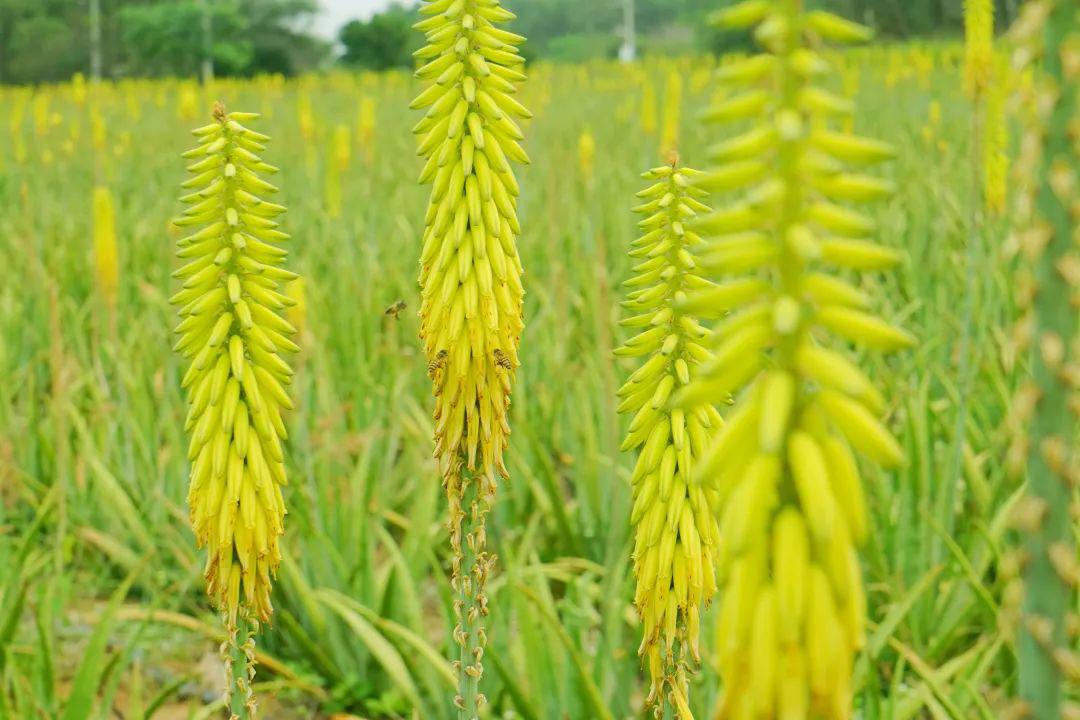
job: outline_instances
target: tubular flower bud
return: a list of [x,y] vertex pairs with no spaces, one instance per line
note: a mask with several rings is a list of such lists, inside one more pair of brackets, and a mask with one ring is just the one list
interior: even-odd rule
[[515,98],[516,84],[524,79],[523,61],[516,47],[525,39],[499,26],[515,17],[495,0],[428,0],[418,10],[423,19],[415,26],[426,34],[427,45],[416,54],[423,62],[415,74],[427,85],[411,105],[426,112],[414,128],[419,144],[418,154],[427,159],[419,180],[432,185],[421,254],[421,336],[435,395],[435,448],[449,502],[458,626],[453,634],[460,644],[458,705],[462,717],[475,718],[484,698],[476,689],[483,670],[481,660],[486,636],[481,621],[487,611],[483,585],[493,560],[485,550],[484,517],[495,497],[497,476],[509,477],[503,458],[509,435],[508,411],[523,323],[522,267],[515,244],[520,230],[517,214],[519,187],[510,162],[529,162],[521,145],[524,135],[518,123],[532,116]]
[[281,488],[286,482],[282,443],[287,437],[282,413],[293,406],[286,390],[293,372],[281,356],[297,349],[289,338],[295,330],[279,313],[294,302],[278,288],[297,276],[282,267],[286,253],[278,245],[287,238],[274,219],[286,209],[258,197],[275,189],[259,175],[277,171],[257,157],[269,138],[241,125],[258,116],[248,113],[226,113],[219,103],[214,110],[214,122],[195,131],[198,146],[184,154],[194,177],[184,183],[186,212],[173,223],[192,232],[177,242],[177,255],[187,263],[174,273],[183,285],[170,301],[179,308],[176,349],[189,363],[182,383],[188,394],[191,474],[188,498],[191,522],[199,545],[209,548],[205,571],[208,595],[235,627],[238,607],[265,622],[271,618],[270,586],[281,559],[278,541],[286,512]]
[[696,465],[693,480],[716,497],[721,543],[716,550],[721,591],[716,646],[724,690],[716,718],[849,719],[852,658],[863,643],[864,599],[857,548],[869,531],[857,456],[889,468],[903,463],[902,449],[879,419],[886,403],[874,384],[830,335],[862,348],[892,351],[912,345],[913,337],[869,312],[874,299],[834,271],[879,271],[893,266],[901,259],[896,252],[871,241],[875,223],[853,206],[887,196],[890,184],[850,169],[886,160],[894,154],[888,145],[832,129],[848,101],[830,98],[815,82],[828,71],[827,60],[815,50],[821,41],[846,42],[865,39],[866,29],[822,11],[805,13],[799,0],[751,0],[725,9],[718,17],[727,25],[751,27],[765,54],[740,62],[748,70],[728,73],[728,107],[710,116],[750,127],[712,149],[719,166],[700,177],[701,186],[737,193],[732,204],[688,224],[710,236],[696,255],[710,282],[689,290],[681,306],[721,320],[710,342],[713,355],[691,385],[674,397],[677,408],[735,397],[732,412]]
[[703,284],[692,251],[702,240],[684,227],[686,220],[709,210],[700,200],[707,192],[688,184],[698,173],[673,164],[643,174],[653,184],[637,195],[645,201],[634,210],[646,217],[640,224],[645,234],[635,242],[632,254],[640,258],[633,277],[624,284],[632,289],[623,305],[632,315],[621,323],[638,331],[615,355],[641,357],[642,363],[620,390],[620,411],[633,416],[623,450],[639,449],[632,477],[634,500],[631,520],[635,530],[634,569],[636,581],[635,604],[643,623],[643,637],[639,652],[650,673],[651,689],[647,702],[660,717],[668,705],[681,720],[690,719],[686,667],[699,661],[698,632],[701,613],[716,592],[715,551],[718,541],[717,523],[710,509],[709,491],[692,481],[693,465],[722,421],[712,404],[704,403],[688,408],[671,409],[669,398],[696,378],[700,364],[710,356],[701,346],[707,331],[679,306],[679,300],[689,289]]

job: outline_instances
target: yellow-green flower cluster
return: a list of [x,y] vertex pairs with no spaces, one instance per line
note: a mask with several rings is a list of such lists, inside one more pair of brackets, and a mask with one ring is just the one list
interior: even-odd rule
[[1000,217],[1004,213],[1008,195],[1009,153],[1009,140],[1006,99],[1011,89],[1011,74],[1007,63],[999,56],[994,65],[994,76],[987,89],[986,96],[984,118],[985,136],[983,146],[983,192],[986,209],[991,215]]
[[994,19],[994,0],[964,0],[965,51],[964,62],[964,80],[965,90],[970,98],[977,98],[982,95],[993,80],[994,68],[993,45]]
[[119,263],[115,213],[112,195],[106,186],[94,186],[92,204],[93,210],[93,254],[95,273],[98,288],[108,307],[115,308],[119,285]]
[[281,266],[287,253],[279,244],[288,239],[275,220],[286,208],[258,197],[277,190],[258,175],[277,171],[258,157],[269,138],[241,125],[259,116],[249,113],[226,113],[219,104],[214,111],[214,122],[195,131],[198,146],[184,154],[192,177],[182,184],[190,193],[181,199],[188,206],[183,216],[173,222],[180,227],[200,229],[178,241],[177,255],[188,262],[173,274],[184,283],[170,301],[179,307],[176,350],[190,362],[182,383],[190,399],[186,428],[191,434],[189,457],[192,464],[188,499],[192,524],[198,543],[209,547],[205,573],[209,597],[235,621],[241,603],[263,622],[272,615],[271,583],[281,559],[278,541],[286,511],[281,489],[286,480],[282,442],[287,436],[281,412],[293,406],[286,391],[293,373],[281,354],[299,350],[289,337],[295,331],[279,313],[293,302],[278,290],[281,284],[298,277]]
[[525,136],[515,119],[528,119],[532,114],[513,97],[525,75],[517,46],[525,39],[497,26],[515,18],[495,0],[428,0],[418,11],[427,17],[414,26],[426,34],[427,44],[415,54],[424,63],[415,74],[428,85],[411,106],[428,110],[413,130],[419,137],[419,154],[427,159],[420,180],[432,184],[421,257],[421,333],[435,396],[435,455],[439,459],[449,504],[455,599],[458,689],[455,701],[461,718],[477,718],[484,699],[478,688],[486,635],[483,625],[488,603],[483,591],[493,559],[486,551],[485,516],[495,496],[497,476],[508,477],[503,457],[510,431],[508,414],[523,322],[522,268],[515,244],[520,230],[517,214],[519,187],[510,162],[529,162],[520,144]]
[[714,330],[713,355],[697,382],[677,399],[682,406],[734,396],[736,406],[698,466],[696,478],[719,494],[720,538],[718,573],[722,594],[715,646],[725,689],[717,718],[850,718],[852,660],[864,637],[864,593],[856,548],[869,533],[857,455],[887,468],[903,462],[901,447],[879,420],[887,404],[873,383],[830,336],[866,349],[892,351],[912,344],[912,337],[869,312],[874,299],[852,281],[854,273],[887,269],[899,262],[899,254],[869,240],[875,223],[852,205],[888,196],[889,183],[848,169],[887,160],[893,152],[883,143],[830,129],[843,123],[853,104],[823,87],[835,72],[818,48],[823,41],[848,42],[866,39],[866,29],[823,11],[803,11],[801,0],[748,0],[717,13],[722,26],[750,28],[765,53],[721,66],[718,76],[731,90],[708,114],[713,122],[737,122],[741,128],[709,150],[717,166],[696,182],[700,188],[736,194],[730,205],[692,224],[711,240],[697,255],[700,269],[718,282],[690,294],[682,308],[703,317],[724,318]]
[[436,452],[448,477],[459,474],[464,465],[493,479],[496,473],[507,475],[502,456],[509,432],[507,410],[522,327],[522,268],[514,240],[520,231],[516,210],[519,187],[509,161],[529,162],[519,142],[525,137],[515,119],[532,116],[513,96],[524,75],[516,47],[524,38],[495,26],[514,17],[494,0],[432,0],[421,7],[421,14],[431,16],[416,25],[426,33],[428,44],[416,54],[426,62],[416,75],[430,84],[411,105],[429,110],[413,130],[420,136],[419,154],[427,158],[420,181],[432,184],[421,258],[422,335],[436,391]]
[[675,152],[679,145],[682,112],[683,78],[681,73],[673,70],[669,73],[665,88],[663,103],[663,115],[660,144],[660,153],[665,154]]
[[596,145],[594,135],[588,130],[584,130],[579,137],[578,150],[579,169],[581,177],[586,184],[591,184],[594,178],[595,170]]
[[622,450],[641,449],[632,475],[634,502],[631,521],[635,528],[634,567],[637,584],[634,601],[644,625],[640,654],[651,672],[651,690],[647,703],[661,713],[667,700],[682,720],[692,717],[688,702],[686,670],[689,660],[701,661],[698,643],[701,610],[716,592],[714,549],[719,541],[717,523],[707,495],[716,491],[691,481],[695,459],[702,455],[722,420],[709,402],[689,409],[669,408],[669,397],[694,379],[699,364],[711,357],[702,342],[709,332],[678,306],[688,293],[708,285],[697,273],[697,264],[690,251],[704,241],[684,226],[688,219],[711,210],[699,200],[707,194],[689,183],[698,173],[673,163],[644,173],[653,184],[638,194],[646,202],[634,209],[646,216],[638,225],[645,233],[634,242],[630,255],[639,261],[626,285],[633,288],[623,306],[634,314],[620,324],[640,331],[615,352],[624,357],[648,357],[619,391],[621,413],[634,413]]

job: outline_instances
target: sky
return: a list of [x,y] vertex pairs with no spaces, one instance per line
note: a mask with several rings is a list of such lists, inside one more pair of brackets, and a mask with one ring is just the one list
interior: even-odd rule
[[391,4],[391,0],[318,0],[321,10],[316,20],[315,28],[319,35],[328,39],[336,38],[339,28],[350,20],[358,18],[367,18],[374,12],[384,9]]

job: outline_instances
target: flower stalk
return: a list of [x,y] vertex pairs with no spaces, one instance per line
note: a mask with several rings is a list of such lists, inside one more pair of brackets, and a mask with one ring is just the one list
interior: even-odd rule
[[1022,715],[1036,720],[1056,720],[1076,711],[1067,707],[1065,687],[1080,675],[1080,660],[1075,651],[1075,627],[1070,630],[1068,616],[1075,607],[1080,574],[1073,520],[1078,510],[1075,489],[1080,478],[1076,442],[1080,409],[1080,338],[1076,306],[1080,296],[1080,254],[1075,243],[1077,170],[1080,164],[1075,132],[1080,88],[1080,15],[1074,2],[1039,0],[1027,4],[1015,27],[1019,70],[1039,64],[1020,104],[1035,111],[1024,135],[1018,169],[1018,216],[1021,228],[1011,242],[1023,260],[1016,283],[1021,318],[1014,337],[1017,351],[1030,362],[1031,374],[1014,400],[1014,452],[1026,460],[1026,493],[1012,517],[1023,541],[1019,556],[1021,604],[1018,621],[1019,691]]
[[495,558],[486,551],[486,516],[495,499],[498,477],[509,477],[503,457],[509,439],[509,405],[523,323],[522,267],[515,244],[520,228],[517,216],[518,184],[510,162],[527,163],[528,157],[520,145],[525,136],[517,122],[532,116],[515,98],[524,63],[516,48],[525,39],[500,27],[515,17],[495,0],[428,0],[418,9],[423,19],[414,26],[425,34],[427,44],[415,54],[423,63],[416,76],[427,85],[410,107],[427,111],[414,130],[419,139],[418,154],[427,159],[419,180],[432,185],[421,254],[421,334],[435,397],[435,449],[448,499],[456,625],[452,635],[460,650],[454,664],[460,682],[455,700],[461,720],[477,719],[485,699],[480,689],[487,608],[485,585]]
[[252,686],[255,675],[255,641],[254,637],[258,630],[258,622],[250,619],[246,611],[242,609],[233,622],[227,614],[222,617],[226,627],[226,640],[221,644],[220,652],[226,672],[226,698],[231,720],[255,720],[257,713],[256,701]]
[[93,251],[95,274],[98,289],[110,314],[115,313],[119,286],[119,266],[116,218],[112,194],[107,186],[94,186],[93,195]]
[[716,492],[691,481],[694,465],[723,421],[713,405],[706,403],[687,409],[668,407],[670,396],[693,381],[701,363],[712,359],[703,343],[709,332],[678,305],[688,292],[704,285],[692,253],[704,243],[700,236],[684,227],[687,219],[712,210],[700,201],[707,193],[690,185],[699,172],[678,165],[678,156],[672,152],[670,163],[642,175],[653,184],[638,194],[645,202],[634,209],[645,217],[638,225],[645,234],[633,243],[634,276],[623,284],[632,289],[622,304],[632,315],[620,323],[638,332],[614,353],[619,357],[646,358],[618,392],[620,413],[634,413],[622,450],[639,449],[632,477],[634,503],[631,518],[635,530],[634,571],[637,584],[634,601],[644,627],[639,653],[650,675],[650,692],[645,702],[659,718],[672,711],[679,720],[692,720],[687,679],[689,671],[700,662],[699,633],[701,613],[716,592],[715,552],[720,536],[708,495]]
[[192,526],[199,545],[209,548],[204,573],[210,600],[223,614],[230,637],[223,650],[231,673],[228,692],[234,713],[246,706],[249,717],[255,702],[250,695],[253,651],[248,633],[248,618],[269,623],[272,614],[271,585],[281,559],[279,540],[284,531],[285,504],[281,488],[286,482],[283,443],[287,436],[282,413],[294,406],[287,392],[294,372],[280,355],[300,349],[289,338],[295,331],[280,313],[294,302],[278,289],[298,276],[282,267],[287,252],[279,245],[288,238],[275,219],[286,209],[259,197],[277,190],[259,175],[277,171],[258,157],[269,138],[242,125],[259,116],[240,112],[227,113],[220,103],[214,107],[213,122],[194,131],[199,145],[185,153],[192,177],[182,185],[191,192],[181,199],[189,207],[173,224],[195,231],[177,242],[177,256],[188,262],[174,273],[183,286],[171,299],[180,317],[175,348],[189,364],[181,383],[188,395],[189,411],[185,428],[191,435],[188,454],[191,465],[188,501]]
[[718,74],[731,91],[707,113],[711,122],[739,122],[750,127],[711,148],[716,167],[694,182],[712,193],[737,193],[738,200],[689,224],[710,240],[696,255],[703,275],[717,280],[689,293],[681,308],[720,321],[713,332],[712,356],[697,381],[675,399],[679,407],[734,398],[734,408],[697,466],[694,478],[716,493],[720,525],[717,578],[722,590],[715,645],[724,687],[716,718],[845,719],[851,717],[853,656],[864,644],[865,600],[857,549],[870,532],[858,457],[887,468],[903,463],[903,450],[879,419],[888,404],[871,379],[832,338],[869,350],[890,351],[911,346],[914,338],[868,311],[874,298],[839,273],[887,270],[899,262],[900,254],[871,240],[875,223],[853,206],[889,196],[891,184],[851,169],[891,159],[892,149],[877,141],[830,129],[844,124],[854,108],[851,101],[824,88],[821,81],[836,72],[819,50],[821,44],[859,42],[870,37],[865,28],[823,11],[805,11],[800,0],[748,0],[721,10],[715,17],[724,27],[749,28],[765,53],[722,66]]

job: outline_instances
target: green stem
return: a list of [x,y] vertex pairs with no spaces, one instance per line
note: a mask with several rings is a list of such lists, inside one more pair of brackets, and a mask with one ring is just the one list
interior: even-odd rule
[[955,504],[958,487],[963,481],[963,451],[967,433],[969,397],[972,391],[975,365],[972,348],[972,340],[975,329],[975,305],[977,290],[976,268],[984,237],[984,202],[982,165],[986,104],[984,91],[979,91],[973,101],[972,116],[971,178],[972,184],[970,195],[970,226],[965,256],[964,300],[961,312],[960,335],[957,346],[957,358],[959,383],[957,387],[958,396],[953,438],[953,451],[938,512],[945,533],[934,535],[932,558],[935,565],[943,559],[945,542],[941,536],[952,537],[955,525]]
[[1067,652],[1065,620],[1074,589],[1052,558],[1060,551],[1066,558],[1076,558],[1070,518],[1071,492],[1066,478],[1078,428],[1075,415],[1068,405],[1071,393],[1062,372],[1079,327],[1075,306],[1069,302],[1077,290],[1058,269],[1072,249],[1071,189],[1060,182],[1063,173],[1071,173],[1074,181],[1077,165],[1070,129],[1075,116],[1078,85],[1075,70],[1064,67],[1061,56],[1080,29],[1074,2],[1057,2],[1043,26],[1043,70],[1057,100],[1043,118],[1044,141],[1036,189],[1036,221],[1052,232],[1045,247],[1028,249],[1032,264],[1034,296],[1030,306],[1033,316],[1032,389],[1037,399],[1031,423],[1028,450],[1028,511],[1020,529],[1025,533],[1024,600],[1019,633],[1019,690],[1033,720],[1057,720],[1063,716],[1063,672],[1055,654]]
[[[780,251],[779,264],[780,296],[792,298],[799,297],[799,285],[803,270],[803,260],[796,255],[788,241],[789,232],[797,225],[803,213],[804,195],[801,189],[799,173],[803,138],[801,132],[798,137],[780,139],[778,159],[780,177],[786,187],[776,232],[776,240]],[[790,68],[791,55],[802,43],[799,21],[803,7],[803,0],[785,0],[783,6],[788,31],[782,47],[775,49],[779,71],[780,104],[778,111],[806,123],[806,118],[799,108],[798,95],[803,85]],[[775,356],[776,367],[790,372],[794,365],[794,354],[807,330],[805,314],[799,321],[798,327],[779,342]],[[796,391],[796,408],[802,404],[804,389],[801,382]]]
[[254,634],[257,630],[258,623],[248,618],[246,610],[242,608],[235,621],[231,622],[226,614],[225,621],[227,636],[221,648],[222,657],[226,671],[226,698],[231,720],[256,720],[256,704],[252,686],[255,674],[254,648],[255,648]]
[[483,673],[482,657],[486,641],[484,618],[487,613],[487,600],[484,592],[487,576],[494,559],[486,551],[486,516],[494,495],[494,485],[484,476],[468,477],[463,471],[450,481],[447,489],[450,501],[451,543],[454,551],[452,585],[454,592],[454,610],[458,621],[453,635],[459,647],[458,657],[454,663],[458,678],[458,692],[455,702],[458,712],[458,720],[477,720],[485,699],[478,686]]

